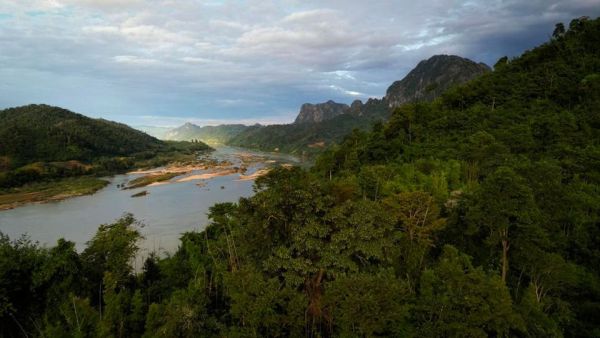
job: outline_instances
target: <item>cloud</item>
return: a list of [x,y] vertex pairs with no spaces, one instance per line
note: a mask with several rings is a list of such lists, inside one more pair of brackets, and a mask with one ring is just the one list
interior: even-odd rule
[[73,6],[83,8],[87,8],[104,10],[111,11],[118,11],[142,5],[145,2],[142,0],[48,0],[55,3],[60,6]]
[[393,1],[366,2],[357,0],[304,1],[292,0],[201,1],[193,0],[5,0],[0,2],[0,74],[3,89],[0,93],[0,107],[37,102],[55,104],[94,116],[102,116],[136,124],[145,115],[206,120],[282,121],[286,117],[290,122],[302,103],[334,100],[348,103],[355,99],[383,96],[388,85],[401,78],[422,59],[440,53],[457,54],[491,64],[504,55],[514,56],[548,39],[555,23],[583,15],[596,16],[600,14],[600,0],[531,0],[526,2],[517,0]]
[[118,63],[146,66],[149,65],[155,65],[159,63],[159,61],[154,59],[145,58],[141,58],[136,56],[128,55],[119,55],[113,57],[114,61]]

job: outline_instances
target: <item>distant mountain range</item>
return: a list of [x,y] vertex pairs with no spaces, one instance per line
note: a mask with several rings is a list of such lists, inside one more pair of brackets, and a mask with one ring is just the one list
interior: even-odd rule
[[229,142],[231,138],[239,134],[250,127],[240,124],[233,124],[213,126],[205,126],[201,127],[197,125],[188,122],[181,126],[173,129],[165,133],[164,138],[166,140],[175,140],[179,141],[198,140],[210,144],[224,144]]
[[350,105],[331,101],[315,104],[306,103],[302,105],[294,122],[290,124],[264,126],[260,125],[248,126],[238,124],[200,127],[190,122],[164,133],[164,140],[191,140],[195,139],[211,144],[226,144],[270,151],[280,151],[295,154],[315,153],[335,142],[340,142],[342,138],[354,129],[369,129],[375,122],[387,120],[393,109],[406,103],[421,101],[432,101],[449,88],[469,81],[491,70],[487,65],[454,55],[436,55],[421,62],[401,80],[393,83],[386,91],[386,96],[380,99],[370,99],[365,102],[357,100]]
[[159,139],[164,140],[167,133],[174,129],[171,127],[149,126],[145,125],[132,125],[132,127],[136,129],[144,132],[154,137]]

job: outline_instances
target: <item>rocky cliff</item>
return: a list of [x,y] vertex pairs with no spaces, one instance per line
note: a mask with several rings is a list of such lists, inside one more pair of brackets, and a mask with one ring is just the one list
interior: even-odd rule
[[385,98],[389,107],[394,108],[408,102],[423,101],[431,101],[440,95],[451,86],[464,83],[478,76],[490,71],[489,67],[482,63],[476,63],[468,59],[452,55],[435,55],[428,59],[422,61],[405,77],[402,80],[394,82],[388,89]]
[[331,119],[347,111],[350,107],[345,104],[337,103],[331,100],[324,103],[314,104],[306,103],[302,105],[299,114],[294,122],[295,124],[306,123],[316,123]]

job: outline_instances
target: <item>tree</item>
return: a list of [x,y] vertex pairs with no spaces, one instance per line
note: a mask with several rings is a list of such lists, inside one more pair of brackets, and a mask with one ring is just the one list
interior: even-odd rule
[[435,242],[435,234],[443,228],[445,224],[445,219],[439,217],[439,210],[432,196],[424,192],[417,191],[415,192],[406,192],[391,196],[383,200],[383,204],[393,219],[397,229],[401,231],[402,235],[398,240],[400,252],[400,264],[399,269],[406,277],[410,287],[414,290],[420,272],[423,267],[426,255]]
[[56,319],[50,322],[46,322],[42,336],[51,337],[67,337],[88,338],[98,337],[99,331],[99,314],[90,304],[89,299],[82,299],[77,297],[72,294],[68,294],[61,304],[52,310]]
[[92,282],[99,282],[104,276],[105,272],[110,272],[116,287],[121,287],[130,278],[132,271],[131,262],[138,250],[137,243],[142,237],[137,227],[140,225],[131,214],[126,214],[114,223],[101,225],[92,239],[87,243],[87,247],[83,252],[81,257],[85,267],[89,273],[88,276],[92,276]]
[[559,38],[565,34],[565,27],[563,23],[557,23],[555,26],[555,28],[552,35],[555,39]]
[[[487,241],[490,246],[500,246],[501,275],[502,281],[506,282],[509,266],[509,250],[517,238],[523,241],[534,240],[535,235],[540,235],[540,230],[535,223],[538,211],[534,201],[532,192],[525,184],[522,178],[511,169],[506,167],[500,167],[482,182],[479,190],[475,195],[475,201],[468,211],[467,218],[473,225],[489,233]],[[520,243],[524,246],[528,243]]]
[[35,328],[30,318],[39,317],[43,313],[45,302],[43,290],[39,290],[34,286],[34,273],[45,260],[45,252],[26,236],[12,241],[5,235],[0,232],[0,323],[0,336],[24,336]]
[[420,287],[413,314],[418,336],[429,337],[508,337],[511,329],[519,329],[523,327],[523,323],[518,315],[513,312],[512,301],[507,288],[497,276],[485,273],[481,268],[473,268],[470,257],[461,253],[455,248],[451,246],[445,246],[438,262],[431,268],[424,271],[420,281]]
[[413,335],[410,317],[410,291],[406,283],[396,278],[392,268],[375,272],[342,275],[334,281],[327,283],[326,287],[327,292],[324,296],[325,305],[332,310],[334,332],[338,335],[344,337],[359,336],[363,337],[384,336],[404,337]]

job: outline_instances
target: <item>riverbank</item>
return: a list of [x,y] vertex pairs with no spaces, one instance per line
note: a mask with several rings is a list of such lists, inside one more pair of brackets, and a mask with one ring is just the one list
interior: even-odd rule
[[[130,171],[125,175],[133,175],[132,179],[119,184],[120,189],[133,189],[145,187],[151,187],[193,181],[201,181],[196,185],[201,186],[205,185],[206,181],[226,176],[239,175],[232,180],[239,181],[250,181],[268,173],[273,166],[291,166],[287,160],[275,160],[267,154],[258,154],[242,149],[230,152],[227,157],[214,158],[210,153],[198,154],[194,157],[181,155],[172,157],[173,161],[167,163],[159,162],[162,166],[156,167],[149,167],[150,162],[146,162],[137,169]],[[16,208],[31,203],[43,203],[62,200],[74,197],[93,194],[108,184],[106,180],[90,176],[80,176],[70,178],[33,183],[20,187],[0,190],[0,211]]]
[[44,203],[54,201],[58,201],[74,197],[92,194],[105,187],[110,182],[94,177],[84,176],[82,177],[66,178],[61,180],[46,182],[33,183],[22,187],[9,189],[0,193],[0,210],[6,210],[15,208],[26,204],[35,203]]
[[[140,265],[150,253],[174,252],[180,243],[181,233],[202,230],[210,221],[207,217],[210,207],[218,203],[237,202],[240,197],[250,197],[255,193],[252,179],[240,180],[240,176],[252,175],[262,169],[301,163],[292,157],[278,154],[255,152],[243,148],[219,147],[213,153],[198,156],[193,167],[189,161],[181,161],[156,167],[150,171],[157,173],[161,170],[189,171],[169,180],[134,189],[123,190],[133,180],[146,175],[138,172],[130,174],[125,173],[105,178],[111,183],[93,194],[72,198],[68,198],[58,203],[27,203],[10,210],[0,211],[0,232],[16,239],[26,232],[31,239],[45,245],[54,245],[57,239],[67,237],[75,243],[78,251],[84,250],[86,242],[92,238],[100,224],[109,224],[126,213],[131,213],[144,224],[142,231],[144,238],[140,243]],[[238,167],[240,171],[226,176],[225,167],[215,167],[217,163],[228,163],[230,169]],[[180,182],[174,182],[179,179],[207,173],[211,176],[199,176]],[[199,165],[200,160],[214,164],[207,167]],[[255,162],[261,157],[265,161]],[[256,162],[252,166],[247,163]],[[129,171],[137,170],[131,167]]]
[[267,167],[255,169],[255,171],[247,174],[248,167],[253,167],[261,163],[270,167],[278,165],[287,167],[292,165],[288,163],[281,163],[270,158],[269,155],[261,155],[247,151],[242,150],[232,154],[235,159],[219,160],[208,158],[200,159],[191,163],[173,163],[163,167],[148,169],[139,169],[128,172],[129,175],[144,175],[129,182],[124,189],[130,189],[144,187],[151,187],[169,184],[186,182],[191,181],[201,181],[208,180],[219,177],[238,174],[237,181],[250,181],[267,174],[271,169]]

